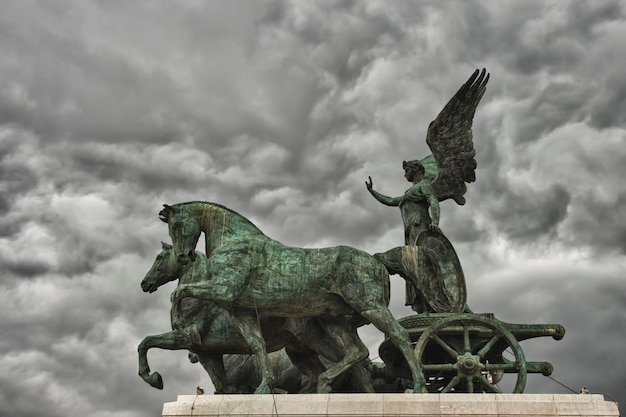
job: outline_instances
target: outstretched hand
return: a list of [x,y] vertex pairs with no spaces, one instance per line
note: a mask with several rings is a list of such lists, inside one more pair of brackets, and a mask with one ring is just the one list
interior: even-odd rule
[[368,181],[365,182],[366,186],[369,191],[372,191],[373,187],[373,182],[370,176],[368,176]]

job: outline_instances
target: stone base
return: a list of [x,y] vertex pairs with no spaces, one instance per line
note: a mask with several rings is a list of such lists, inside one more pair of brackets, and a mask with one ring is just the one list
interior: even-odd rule
[[464,416],[498,416],[507,417],[538,416],[542,417],[553,416],[604,416],[619,417],[617,403],[605,401],[602,395],[594,394],[463,394],[287,394],[274,395],[180,395],[176,402],[165,403],[163,409],[163,417],[176,416],[212,417],[223,416],[264,416],[303,417],[356,416],[443,416],[447,417]]

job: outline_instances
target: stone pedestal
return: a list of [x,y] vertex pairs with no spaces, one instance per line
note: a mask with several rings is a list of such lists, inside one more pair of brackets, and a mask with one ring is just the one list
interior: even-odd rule
[[466,416],[499,416],[504,417],[541,416],[594,416],[619,417],[617,403],[605,401],[602,395],[592,394],[585,395],[537,394],[289,394],[277,395],[180,395],[176,402],[165,403],[163,409],[163,417],[176,416],[212,417],[223,416],[241,416],[258,417],[282,416],[286,417],[377,416],[383,417],[420,416],[443,416],[447,417]]

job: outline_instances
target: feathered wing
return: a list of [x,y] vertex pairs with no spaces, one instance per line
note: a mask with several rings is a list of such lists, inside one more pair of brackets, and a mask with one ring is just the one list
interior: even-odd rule
[[475,154],[472,138],[472,125],[474,113],[485,91],[490,76],[483,67],[482,71],[476,70],[446,105],[436,118],[429,125],[426,141],[433,154],[423,160],[426,170],[437,177],[433,180],[433,187],[440,201],[451,198],[461,205],[465,203],[464,195],[467,189],[466,183],[475,181],[475,170],[477,165],[474,158]]

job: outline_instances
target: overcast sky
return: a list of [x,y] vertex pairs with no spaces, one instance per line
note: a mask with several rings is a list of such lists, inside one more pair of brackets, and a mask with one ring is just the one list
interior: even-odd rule
[[[478,180],[469,186],[465,207],[448,200],[441,206],[441,227],[457,250],[466,275],[469,307],[478,312],[491,312],[503,321],[523,323],[561,323],[568,331],[562,342],[546,338],[522,343],[528,360],[553,362],[555,379],[577,391],[582,387],[626,402],[626,365],[623,359],[626,333],[626,71],[626,6],[620,1],[432,1],[280,1],[169,2],[1,0],[0,31],[0,416],[159,416],[163,403],[212,384],[200,366],[188,363],[185,352],[151,351],[150,364],[164,376],[165,390],[152,389],[137,376],[137,345],[144,336],[168,331],[171,284],[150,295],[138,286],[169,234],[157,215],[162,205],[200,199],[224,204],[254,221],[267,235],[291,246],[316,247],[347,244],[374,254],[404,243],[400,210],[381,205],[368,194],[364,182],[371,175],[376,189],[391,196],[401,195],[408,185],[403,176],[401,160],[421,158],[430,153],[424,139],[428,124],[475,69],[486,67],[492,77],[473,121]],[[539,375],[529,375],[528,392],[569,393],[563,386]],[[401,278],[392,276],[392,310],[397,318],[408,315]],[[368,327],[361,332],[375,358],[382,334]]]

